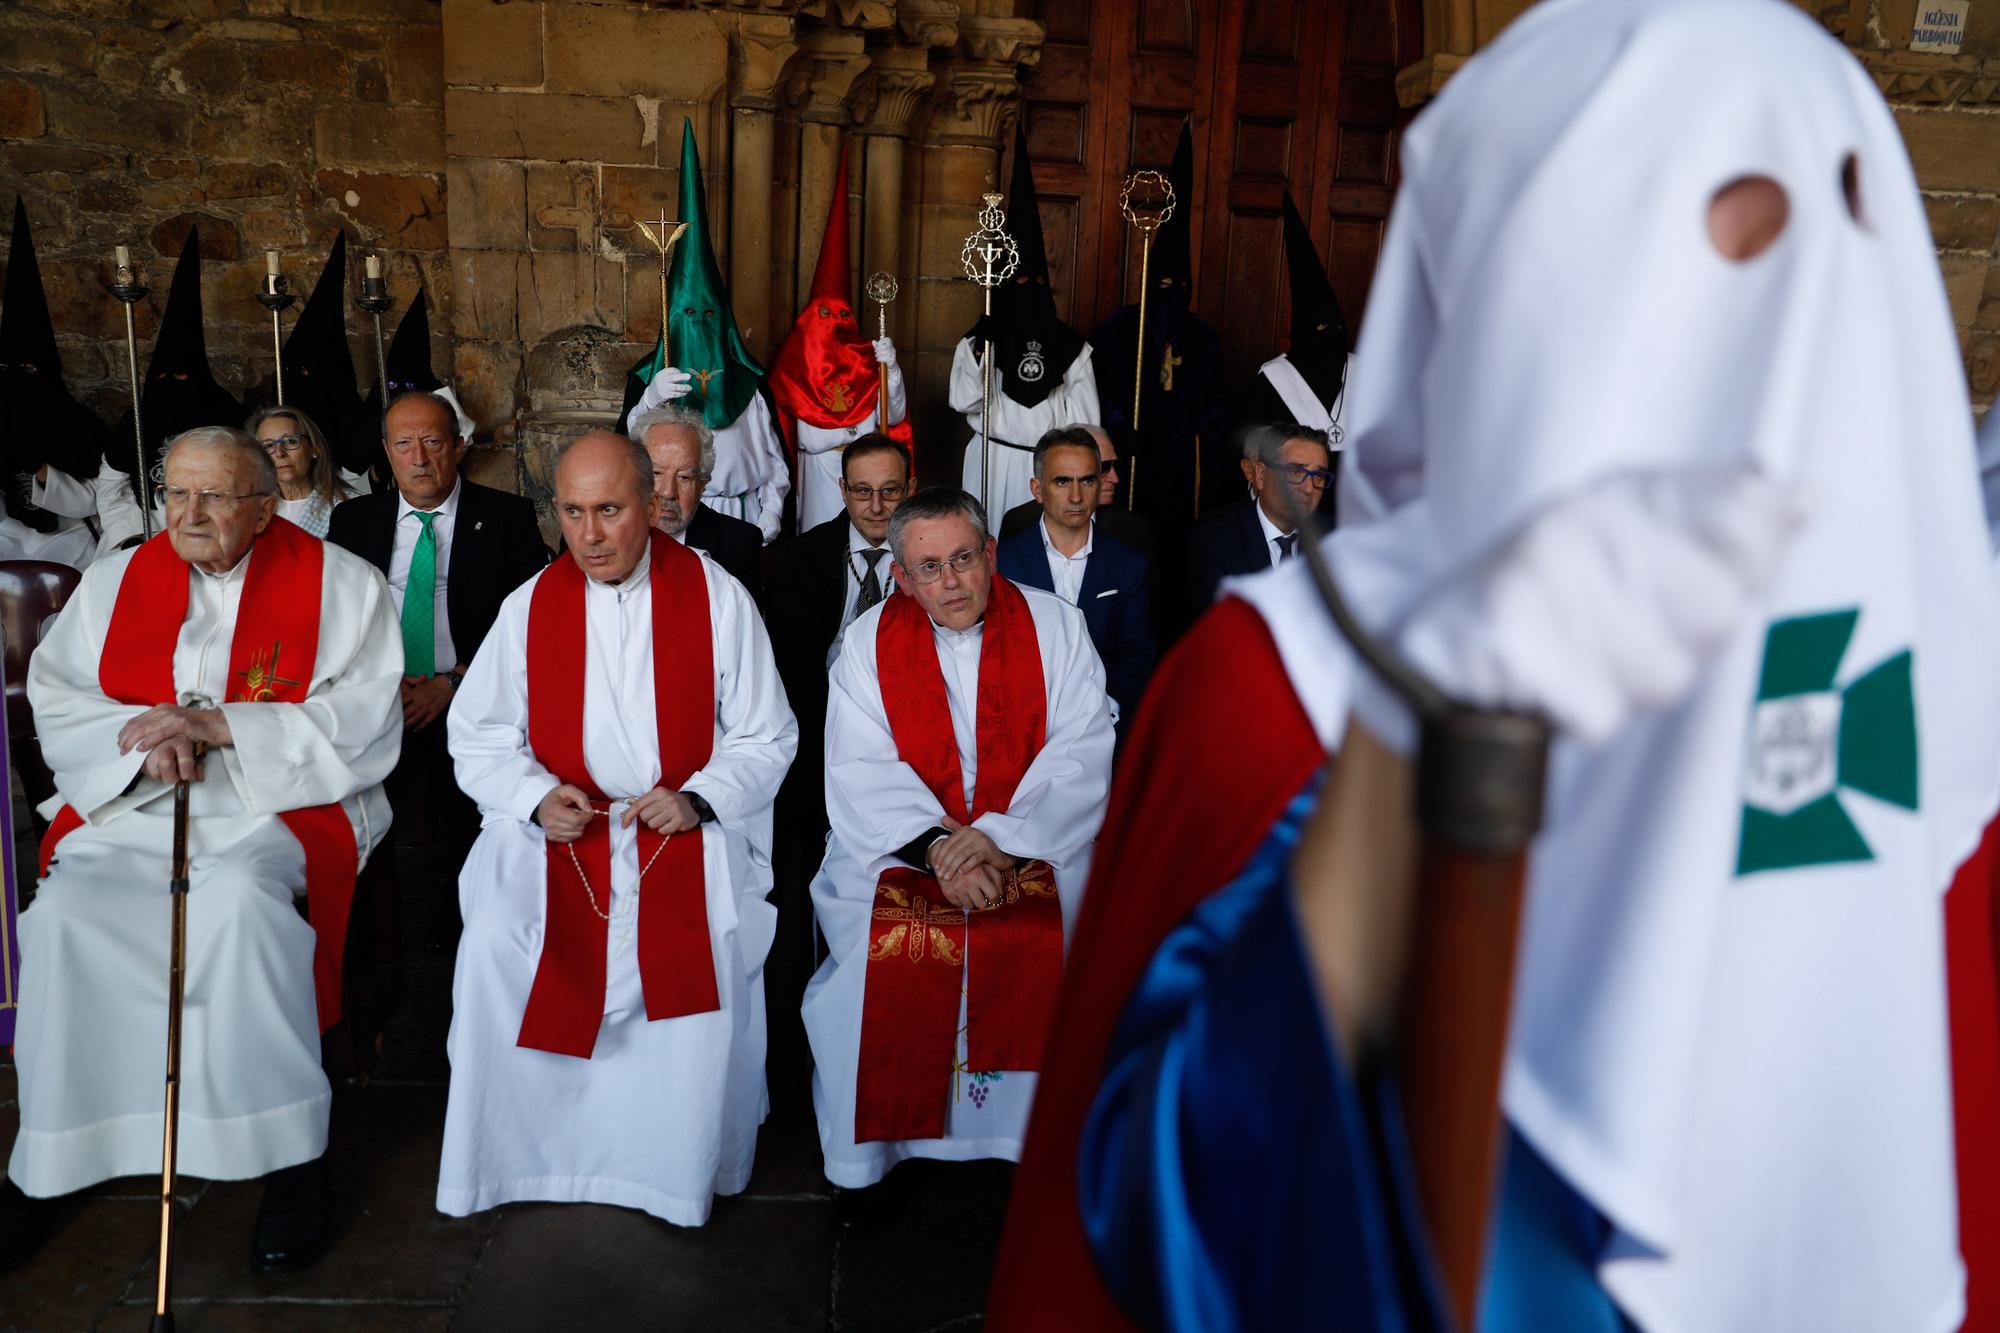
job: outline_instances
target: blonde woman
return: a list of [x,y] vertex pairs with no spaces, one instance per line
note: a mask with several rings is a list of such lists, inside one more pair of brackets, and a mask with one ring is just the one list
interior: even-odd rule
[[333,507],[354,493],[337,472],[322,432],[305,414],[291,407],[274,406],[257,409],[246,422],[245,429],[254,435],[272,459],[279,479],[280,496],[277,513],[317,537],[325,538]]

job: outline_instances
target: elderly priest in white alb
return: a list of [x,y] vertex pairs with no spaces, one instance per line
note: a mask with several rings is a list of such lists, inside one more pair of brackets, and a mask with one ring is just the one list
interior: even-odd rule
[[29,689],[41,745],[59,789],[43,854],[48,873],[21,923],[20,1116],[0,1234],[30,1248],[47,1225],[33,1201],[119,1176],[157,1173],[161,1167],[174,781],[192,778],[179,1169],[189,1177],[240,1179],[270,1174],[251,1255],[260,1268],[288,1267],[309,1258],[322,1233],[319,1162],[327,1141],[330,1088],[320,1062],[320,1032],[338,1019],[341,949],[357,868],[388,831],[389,814],[381,785],[400,750],[400,640],[386,583],[371,566],[275,517],[276,478],[266,453],[241,431],[203,427],[173,441],[164,464],[166,531],[141,546],[98,559],[30,662]]
[[485,824],[460,877],[463,918],[448,1049],[452,1070],[437,1207],[456,1216],[518,1200],[584,1201],[636,1208],[679,1225],[703,1224],[715,1194],[737,1193],[748,1183],[759,1125],[766,1111],[763,968],[776,922],[770,891],[771,805],[797,747],[797,731],[762,624],[746,591],[703,554],[651,529],[658,506],[648,454],[627,438],[596,431],[573,442],[557,461],[555,503],[569,552],[505,602],[448,715],[449,741],[461,787],[480,805]]
[[897,593],[853,622],[833,672],[827,723],[827,802],[833,837],[811,895],[831,953],[808,987],[803,1013],[815,1061],[814,1092],[827,1177],[844,1188],[869,1186],[905,1157],[1018,1159],[1061,972],[1065,938],[1079,906],[1106,801],[1115,735],[1102,670],[1082,615],[1065,601],[998,577],[984,510],[963,491],[934,487],[903,502],[888,528]]

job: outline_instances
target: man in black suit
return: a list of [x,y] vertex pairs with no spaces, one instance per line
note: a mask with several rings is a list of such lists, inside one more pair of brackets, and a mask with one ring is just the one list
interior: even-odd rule
[[762,606],[762,531],[755,525],[718,512],[702,503],[701,496],[714,470],[716,458],[714,434],[701,414],[672,402],[634,413],[628,427],[650,456],[655,469],[655,492],[661,500],[657,528],[687,545],[707,553],[750,592],[752,598]]
[[[1107,533],[1152,561],[1153,541],[1145,519],[1118,502],[1117,491],[1121,478],[1118,466],[1120,459],[1117,447],[1110,435],[1096,425],[1085,423],[1067,428],[1086,431],[1095,442],[1100,461],[1098,502],[1095,514],[1096,524]],[[1042,504],[1032,499],[1007,511],[1000,522],[999,540],[1004,542],[1040,521],[1043,516]]]
[[812,1125],[810,1087],[795,1072],[809,1067],[808,1047],[799,1014],[805,986],[817,963],[814,922],[807,886],[824,856],[828,826],[824,793],[824,724],[828,698],[828,667],[846,625],[893,590],[887,542],[888,520],[909,491],[908,459],[901,444],[879,432],[859,436],[842,450],[840,487],[845,512],[774,546],[767,624],[780,676],[799,726],[798,751],[776,802],[774,862],[779,923],[765,972],[770,1028],[769,1083],[774,1117],[793,1115]]
[[1325,432],[1294,424],[1252,427],[1244,433],[1245,468],[1255,503],[1233,507],[1195,530],[1189,553],[1191,615],[1198,617],[1213,601],[1224,577],[1256,572],[1295,555],[1300,538],[1291,514],[1315,512],[1332,479],[1331,456]]
[[523,497],[472,483],[459,475],[466,441],[459,437],[456,414],[445,400],[427,392],[411,392],[394,399],[385,416],[385,445],[395,487],[347,500],[334,508],[326,539],[369,561],[385,573],[403,630],[405,661],[402,701],[405,728],[401,759],[385,785],[398,825],[425,829],[445,848],[448,877],[439,919],[440,938],[450,936],[456,919],[456,873],[478,830],[478,809],[458,790],[445,740],[444,713],[507,595],[546,566],[548,557],[532,504]]
[[1017,584],[1053,592],[1081,610],[1105,672],[1106,690],[1116,704],[1120,736],[1127,730],[1157,660],[1150,596],[1151,559],[1112,535],[1099,510],[1101,461],[1091,432],[1077,426],[1045,432],[1035,447],[1035,474],[1030,486],[1044,512],[1039,523],[999,543],[996,559],[997,572]]

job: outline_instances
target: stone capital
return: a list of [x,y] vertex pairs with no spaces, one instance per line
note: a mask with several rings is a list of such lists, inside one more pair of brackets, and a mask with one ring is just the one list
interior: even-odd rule
[[802,47],[798,45],[795,19],[765,14],[734,14],[717,18],[729,36],[729,98],[731,107],[775,111],[780,103],[779,93]]
[[991,17],[962,14],[959,19],[959,46],[974,61],[1008,66],[1033,65],[1039,62],[1046,31],[1044,24],[1032,19]]
[[1019,83],[1012,65],[953,64],[942,67],[943,80],[933,103],[925,140],[938,145],[970,146],[997,149],[1018,108]]
[[1420,107],[1436,96],[1453,73],[1465,64],[1468,56],[1436,51],[1398,73],[1394,82],[1398,105],[1406,110]]
[[936,83],[936,75],[924,67],[924,53],[921,49],[895,48],[877,53],[874,68],[860,82],[852,99],[859,119],[859,134],[907,137],[927,95]]
[[928,47],[949,50],[958,44],[960,28],[960,6],[953,0],[900,0],[897,9],[897,25],[904,39],[920,48]]
[[800,13],[840,27],[859,30],[882,30],[894,26],[897,18],[898,0],[804,0],[798,5]]
[[1868,49],[1853,51],[1888,101],[1927,107],[1963,106],[1984,108],[2000,102],[2000,59],[1985,59],[1969,55],[1943,55],[1893,50]]
[[857,85],[873,64],[863,48],[864,40],[861,33],[840,29],[819,29],[800,34],[800,56],[793,66],[787,86],[787,102],[798,107],[801,121],[846,126],[855,120],[855,111],[849,100]]

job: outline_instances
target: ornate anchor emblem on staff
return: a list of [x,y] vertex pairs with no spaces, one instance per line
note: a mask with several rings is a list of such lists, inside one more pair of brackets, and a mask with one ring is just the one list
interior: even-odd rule
[[[966,277],[981,287],[984,295],[984,314],[992,315],[994,289],[1011,278],[1019,267],[1020,258],[1017,244],[1004,229],[1006,218],[1001,206],[1003,195],[989,192],[982,195],[986,207],[978,215],[979,227],[965,240],[961,257]],[[982,356],[982,412],[980,420],[982,464],[980,501],[983,507],[989,503],[993,343],[987,339]]]

